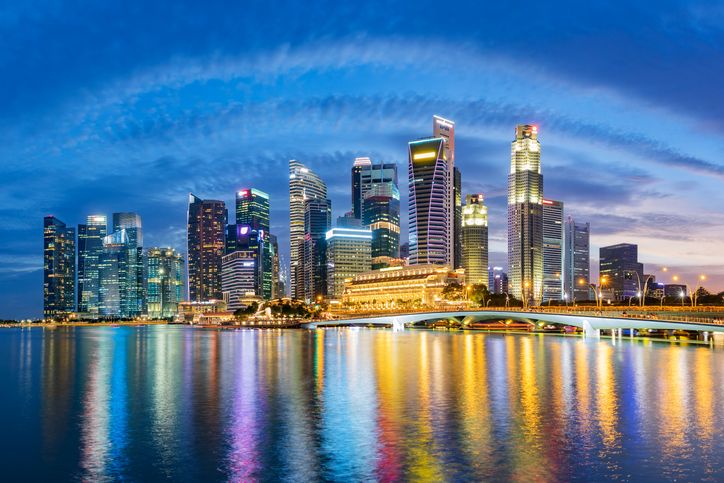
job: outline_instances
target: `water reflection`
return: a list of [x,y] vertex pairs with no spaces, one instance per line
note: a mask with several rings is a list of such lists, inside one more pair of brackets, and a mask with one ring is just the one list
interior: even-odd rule
[[561,337],[389,330],[241,331],[200,330],[181,327],[125,327],[10,331],[0,338],[0,353],[6,354],[0,376],[3,387],[18,387],[17,393],[5,399],[1,417],[6,427],[30,427],[13,439],[15,459],[2,452],[0,457],[17,472],[17,479],[156,479],[253,480],[261,478],[294,480],[499,479],[534,480],[605,479],[724,479],[720,458],[724,451],[724,407],[724,352],[702,347]]

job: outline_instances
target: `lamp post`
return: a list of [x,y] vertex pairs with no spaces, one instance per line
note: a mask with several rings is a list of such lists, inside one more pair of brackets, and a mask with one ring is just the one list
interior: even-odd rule
[[525,280],[524,284],[523,299],[524,309],[527,309],[529,305],[529,295],[528,290],[530,286],[530,282]]
[[654,276],[650,275],[645,279],[643,286],[643,291],[641,284],[641,279],[637,271],[634,271],[637,279],[638,289],[638,295],[641,308],[645,306],[645,299],[647,291],[648,281]]
[[702,287],[702,282],[706,280],[706,275],[702,274],[697,278],[697,282],[696,287],[694,291],[691,295],[692,307],[696,307],[697,306],[698,294],[699,289]]

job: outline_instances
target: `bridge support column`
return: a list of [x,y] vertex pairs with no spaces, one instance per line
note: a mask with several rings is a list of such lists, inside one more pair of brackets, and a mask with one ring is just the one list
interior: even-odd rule
[[583,323],[583,327],[584,337],[589,338],[596,338],[600,337],[600,331],[599,329],[595,329],[593,328],[588,320],[584,320]]
[[708,332],[706,331],[703,332],[704,342],[708,342],[709,336]]

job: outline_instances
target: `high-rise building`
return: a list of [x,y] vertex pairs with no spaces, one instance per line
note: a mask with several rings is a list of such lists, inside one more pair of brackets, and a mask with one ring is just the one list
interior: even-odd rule
[[236,220],[237,226],[248,226],[255,235],[249,239],[255,243],[240,248],[246,250],[255,250],[258,254],[259,261],[257,265],[257,295],[265,299],[272,299],[273,285],[273,259],[274,255],[270,240],[269,225],[270,227],[269,194],[256,189],[248,188],[237,191],[236,206]]
[[337,217],[336,226],[342,228],[361,228],[363,227],[362,223],[362,219],[355,218],[353,211],[348,211],[344,215]]
[[278,241],[277,236],[269,233],[269,244],[272,254],[272,276],[271,280],[272,284],[272,292],[271,299],[284,297],[284,291],[283,282],[281,281],[280,260]]
[[488,210],[484,203],[484,196],[480,194],[466,195],[466,203],[462,208],[461,251],[461,265],[465,272],[466,284],[484,284],[489,287],[488,266]]
[[345,280],[355,275],[369,271],[371,267],[371,245],[373,238],[372,232],[368,229],[333,228],[326,233],[327,285],[327,294],[330,299],[341,299],[344,289]]
[[508,265],[509,287],[511,294],[517,298],[524,299],[530,302],[541,300],[543,280],[543,227],[542,214],[543,180],[540,161],[540,144],[537,138],[538,130],[536,126],[528,125],[517,125],[515,133],[516,137],[511,146],[511,162],[508,183]]
[[103,240],[107,233],[107,217],[103,215],[89,215],[85,224],[78,224],[77,259],[78,274],[77,279],[78,288],[77,293],[77,311],[88,317],[95,317],[99,316],[100,292],[100,278],[99,265],[103,250]]
[[49,318],[62,317],[74,311],[75,305],[75,278],[76,274],[75,253],[75,229],[67,226],[60,220],[53,216],[45,216],[44,221],[44,317]]
[[453,256],[454,269],[462,267],[462,212],[461,173],[456,165],[453,170],[453,247],[454,251]]
[[222,272],[221,276],[223,297],[227,305],[228,310],[233,311],[243,307],[242,299],[248,296],[257,294],[258,273],[257,266],[259,261],[258,254],[252,250],[236,250],[231,253],[227,254],[222,257]]
[[564,291],[570,302],[589,300],[590,268],[590,223],[576,223],[572,217],[568,217],[565,226],[564,261]]
[[564,237],[563,214],[563,202],[543,199],[542,203],[543,229],[543,302],[563,300],[563,251]]
[[178,304],[182,302],[183,292],[183,278],[184,268],[183,258],[174,248],[161,248],[155,247],[147,249],[146,254],[147,265],[146,270],[147,275],[146,290],[146,304],[148,316],[153,319],[166,318],[172,318],[177,314]]
[[352,201],[353,209],[351,215],[360,221],[364,215],[364,200],[368,192],[375,186],[392,184],[396,189],[398,186],[398,180],[397,167],[396,163],[372,163],[370,158],[365,157],[361,158],[356,158],[352,170]]
[[222,296],[221,281],[221,261],[225,248],[225,229],[227,222],[227,210],[223,201],[211,200],[203,200],[190,193],[187,217],[187,252],[188,256],[187,265],[188,274],[187,279],[188,288],[187,293],[190,301],[199,302],[215,299],[220,300]]
[[444,141],[444,151],[448,166],[450,179],[449,188],[449,194],[450,210],[452,211],[451,222],[449,229],[450,245],[450,260],[447,264],[458,269],[461,265],[461,255],[462,245],[461,238],[462,220],[461,211],[462,207],[461,174],[456,165],[455,154],[455,122],[437,115],[433,115],[433,130],[432,134],[433,138],[442,138]]
[[488,272],[489,274],[489,283],[488,288],[490,293],[495,294],[509,294],[508,279],[508,275],[504,272],[502,267],[491,267]]
[[305,232],[302,247],[303,259],[301,265],[301,278],[304,287],[298,287],[299,291],[304,294],[304,299],[309,302],[327,295],[327,287],[326,234],[331,227],[331,201],[327,199],[312,198],[305,201]]
[[363,206],[363,224],[371,230],[372,240],[371,245],[372,269],[379,269],[389,266],[391,260],[400,258],[400,202],[399,190],[394,182],[375,184],[365,195]]
[[123,317],[136,317],[145,313],[145,297],[144,288],[145,284],[144,273],[143,244],[142,225],[140,215],[130,212],[120,212],[112,215],[114,233],[126,232],[125,251],[125,265],[122,269],[123,278],[121,280],[121,313]]
[[290,204],[290,276],[291,294],[292,298],[304,298],[304,285],[303,278],[297,278],[302,272],[302,263],[305,234],[305,201],[313,199],[327,199],[327,189],[326,185],[319,176],[297,160],[289,160],[290,178],[289,182]]
[[446,139],[439,137],[409,142],[409,248],[410,252],[409,261],[410,265],[431,264],[453,265],[453,226],[454,218],[452,185],[453,181],[451,163],[447,158]]
[[639,279],[644,284],[643,264],[638,262],[638,245],[623,243],[599,248],[599,273],[601,280],[602,292],[604,297],[608,297],[614,300],[625,300],[636,296],[639,289]]

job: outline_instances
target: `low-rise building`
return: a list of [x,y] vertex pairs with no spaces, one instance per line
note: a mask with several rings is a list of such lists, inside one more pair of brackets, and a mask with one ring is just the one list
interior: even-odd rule
[[211,300],[200,302],[188,302],[190,301],[181,302],[178,306],[178,311],[176,317],[176,322],[182,323],[193,324],[203,323],[204,317],[210,314],[230,314],[233,319],[233,312],[228,312],[226,303],[222,300]]

